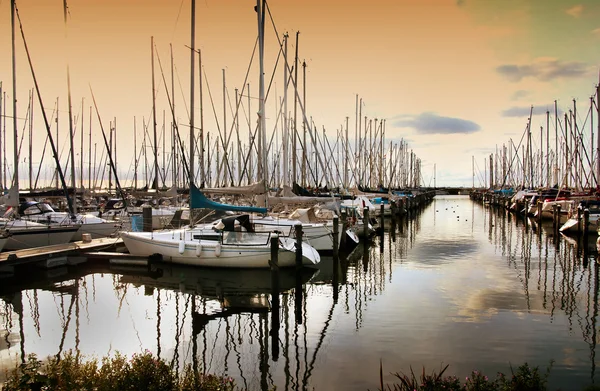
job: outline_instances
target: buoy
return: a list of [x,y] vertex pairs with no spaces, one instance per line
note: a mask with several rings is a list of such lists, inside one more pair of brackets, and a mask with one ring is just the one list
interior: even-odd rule
[[197,257],[200,257],[201,255],[202,248],[202,244],[200,243],[199,242],[196,246],[196,248],[195,252]]
[[183,240],[182,239],[179,243],[179,249],[178,247],[179,254],[183,254],[185,250],[185,241]]
[[220,257],[221,253],[221,243],[217,243],[217,245],[215,247],[215,255],[216,257]]

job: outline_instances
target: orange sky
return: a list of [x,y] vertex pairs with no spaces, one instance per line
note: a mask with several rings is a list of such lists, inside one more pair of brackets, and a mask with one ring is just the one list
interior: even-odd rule
[[[471,155],[483,169],[483,159],[499,145],[520,137],[528,118],[501,115],[508,108],[547,105],[557,99],[565,108],[576,97],[584,111],[597,79],[600,34],[595,32],[600,6],[593,1],[508,1],[494,4],[481,0],[294,1],[274,0],[268,2],[279,34],[290,33],[290,62],[294,49],[295,31],[300,30],[300,59],[307,62],[307,110],[319,128],[324,126],[331,138],[348,115],[353,135],[356,93],[365,101],[363,112],[371,118],[386,118],[388,139],[406,138],[423,162],[423,175],[428,185],[436,163],[438,184],[471,185]],[[88,84],[92,84],[105,126],[117,116],[119,137],[119,169],[126,173],[132,160],[133,117],[149,119],[151,108],[150,35],[154,38],[169,83],[169,43],[173,44],[177,73],[176,100],[178,121],[182,124],[189,122],[181,100],[189,101],[189,35],[190,1],[147,0],[143,1],[69,0],[68,35],[66,39],[60,0],[17,1],[48,115],[52,114],[55,99],[60,95],[61,115],[60,126],[63,134],[67,131],[66,64],[70,63],[74,112],[78,115],[82,96],[86,106],[85,123],[91,101]],[[222,118],[222,69],[226,69],[227,89],[232,102],[235,88],[241,88],[257,33],[257,23],[252,1],[233,0],[223,1],[197,1],[197,46],[203,50],[203,61],[219,122]],[[5,55],[0,63],[0,78],[10,97],[10,1],[0,1],[0,47]],[[20,36],[17,42],[19,117],[25,116],[27,89],[33,87]],[[278,67],[267,111],[267,128],[272,131],[276,114],[275,101],[283,92],[283,71]],[[267,24],[265,76],[268,83],[279,47],[271,25]],[[431,132],[419,125],[426,112],[443,122],[454,118],[448,129]],[[533,71],[517,80],[497,70],[503,65],[527,66]],[[157,61],[156,78],[160,125],[163,111],[168,109]],[[205,89],[205,128],[216,133],[214,117]],[[256,60],[250,72],[251,96],[259,95]],[[40,114],[35,114],[36,141],[46,137]],[[462,121],[476,124],[478,131],[464,130]],[[94,123],[94,142],[101,143],[98,125]],[[41,156],[42,141],[34,147]],[[64,135],[59,142],[66,152]],[[404,126],[394,126],[400,118]],[[254,99],[252,113],[258,109]]]

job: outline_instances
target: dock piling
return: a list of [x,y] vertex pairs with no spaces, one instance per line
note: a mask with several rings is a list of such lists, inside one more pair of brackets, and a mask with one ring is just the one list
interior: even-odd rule
[[271,237],[270,241],[271,253],[270,267],[271,273],[271,300],[272,304],[271,313],[271,336],[272,340],[271,344],[273,361],[277,361],[279,354],[279,343],[278,339],[280,324],[279,314],[280,310],[279,291],[280,293],[279,280],[279,266],[278,262],[279,244],[279,238],[276,232]]
[[144,206],[142,209],[143,229],[144,232],[152,232],[152,207],[150,206]]

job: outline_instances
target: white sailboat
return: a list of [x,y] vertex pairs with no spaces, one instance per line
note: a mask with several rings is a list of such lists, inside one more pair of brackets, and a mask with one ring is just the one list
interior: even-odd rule
[[66,212],[60,212],[56,211],[47,203],[31,201],[27,201],[19,206],[19,215],[24,220],[31,221],[53,226],[67,226],[75,224],[80,226],[71,240],[76,241],[82,240],[82,235],[86,233],[90,234],[92,239],[109,237],[115,235],[122,226],[121,222],[108,220],[89,214],[76,213],[74,219]]
[[[79,225],[73,225],[57,227],[52,227],[47,225],[15,219],[0,219],[0,227],[9,234],[3,250],[14,250],[58,244],[66,243],[70,241],[75,233],[79,229]],[[7,194],[0,198],[0,202],[10,207],[15,208],[19,206],[19,171],[17,115],[16,96],[17,96],[16,81],[15,36],[15,19],[16,11],[15,2],[11,1],[12,48],[13,103],[14,157],[14,168],[13,185]],[[44,110],[41,111],[44,119],[54,157],[57,159],[58,154],[51,134],[49,124]],[[41,107],[44,107],[41,100],[41,96],[37,84],[37,80],[31,67],[33,79],[36,87],[37,94]],[[60,176],[63,184],[63,188],[66,188],[63,176],[59,166]],[[26,52],[29,60],[29,51],[25,45]]]
[[[146,256],[160,254],[163,261],[191,265],[214,267],[253,268],[267,268],[271,259],[270,232],[255,232],[250,225],[229,228],[224,225],[219,230],[218,235],[202,226],[195,227],[193,223],[190,227],[186,228],[156,232],[121,232],[121,237],[130,253],[135,255]],[[266,213],[266,208],[249,207],[220,204],[207,199],[195,186],[193,165],[194,159],[194,143],[191,142],[189,165],[188,170],[190,191],[190,210],[197,208],[206,208],[244,212]],[[279,237],[278,264],[283,267],[295,265],[296,253],[296,243],[292,238]],[[317,251],[306,243],[302,243],[302,265],[314,265],[320,262],[320,257]],[[190,106],[193,107],[194,89],[194,38],[195,2],[192,0],[192,32],[191,53],[192,57]],[[194,116],[190,115],[190,140],[194,140]],[[262,6],[259,0],[257,6],[258,17],[261,21]],[[264,130],[264,109],[260,109],[261,126]],[[261,82],[261,108],[264,107],[264,90]]]

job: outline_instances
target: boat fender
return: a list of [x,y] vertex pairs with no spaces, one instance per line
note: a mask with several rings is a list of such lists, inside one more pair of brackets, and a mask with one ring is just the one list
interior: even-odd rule
[[185,250],[185,241],[183,240],[182,239],[179,243],[179,249],[178,247],[179,254],[183,254]]
[[200,243],[199,242],[196,246],[196,256],[199,257],[201,256],[202,248],[202,244]]
[[215,255],[216,257],[220,257],[221,253],[221,243],[217,243],[217,245],[215,247]]

